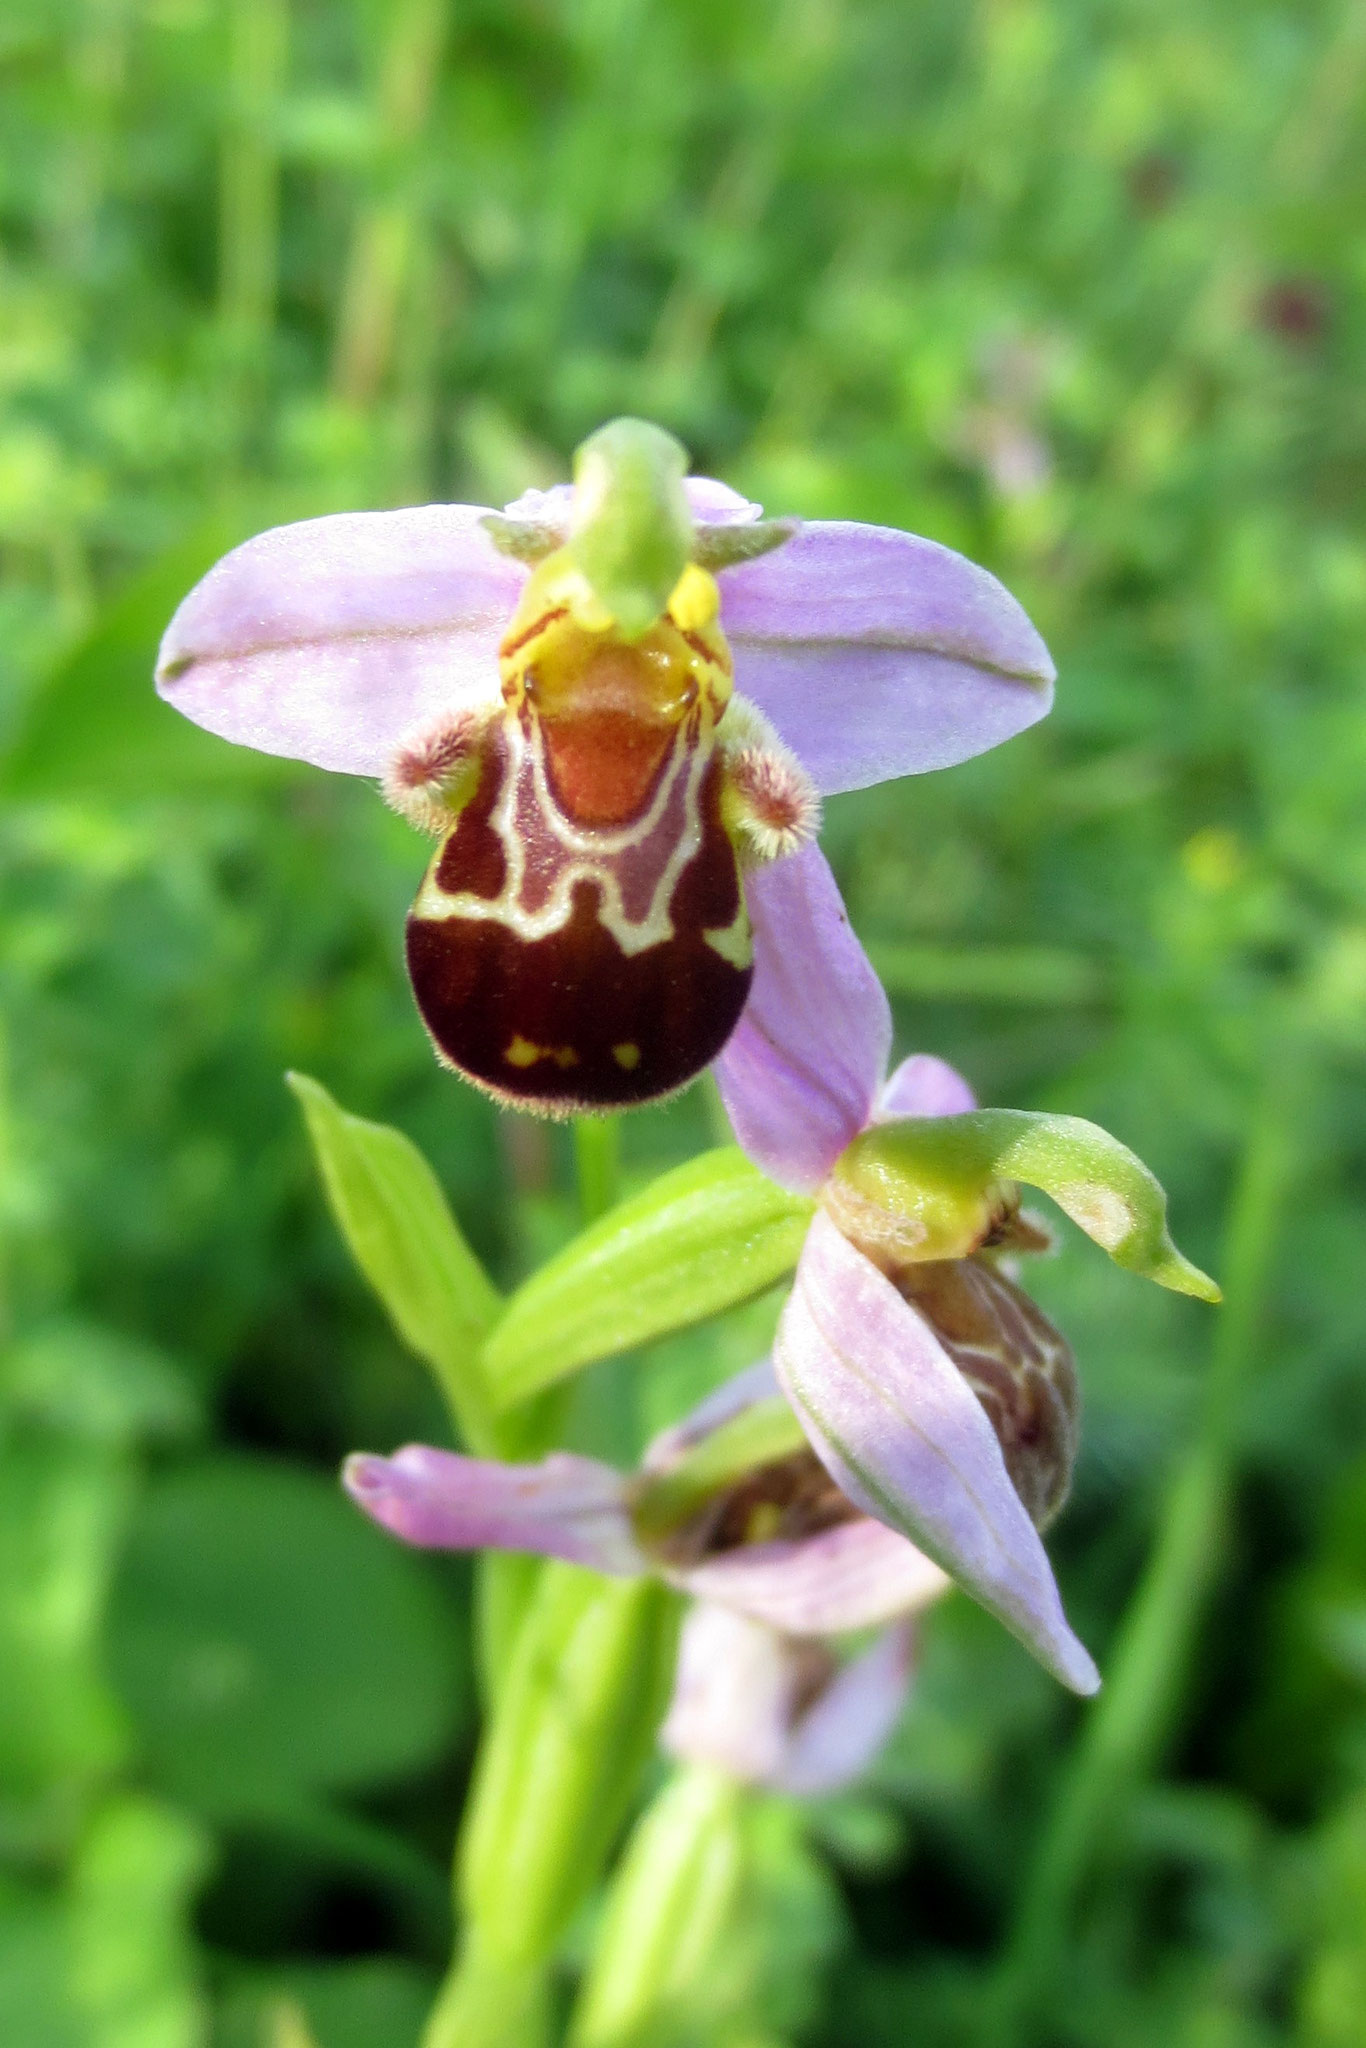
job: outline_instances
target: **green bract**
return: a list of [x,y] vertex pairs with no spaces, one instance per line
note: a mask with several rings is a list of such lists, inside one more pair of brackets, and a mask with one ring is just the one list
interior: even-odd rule
[[480,1455],[499,1450],[480,1364],[478,1348],[501,1308],[500,1297],[462,1236],[430,1165],[401,1131],[344,1112],[317,1080],[295,1072],[287,1080],[303,1109],[329,1203],[354,1258],[380,1299],[403,1341],[432,1367],[467,1444]]
[[1212,1302],[1222,1298],[1218,1286],[1179,1252],[1166,1229],[1166,1197],[1156,1178],[1132,1152],[1095,1124],[1070,1116],[1001,1109],[984,1109],[949,1117],[904,1119],[870,1127],[851,1143],[835,1168],[835,1209],[843,1189],[890,1218],[910,1223],[902,1247],[912,1259],[962,1258],[978,1247],[994,1207],[1014,1180],[1042,1190],[1121,1266],[1170,1289]]
[[691,1767],[675,1774],[638,1825],[614,1880],[607,1912],[575,2012],[569,2039],[572,2048],[622,2048],[662,2037],[661,2025],[682,2013],[692,2019],[695,2038],[706,2038],[708,1993],[706,1966],[741,1901],[745,1870],[740,1786],[719,1772]]
[[459,1890],[479,1948],[509,1961],[535,1961],[549,1951],[594,1883],[635,1794],[638,1775],[650,1752],[671,1686],[679,1610],[678,1597],[653,1579],[608,1580],[571,1564],[552,1563],[541,1574],[481,1750],[462,1841]]
[[807,1198],[785,1192],[768,1180],[734,1147],[713,1150],[664,1175],[642,1193],[622,1203],[580,1235],[518,1290],[484,1346],[484,1365],[491,1397],[499,1408],[517,1402],[587,1363],[704,1319],[760,1292],[794,1267],[814,1205]]
[[662,615],[692,553],[693,527],[683,488],[688,462],[686,451],[674,437],[649,422],[624,417],[606,424],[581,444],[574,457],[575,491],[569,545],[569,554],[628,639],[646,633]]

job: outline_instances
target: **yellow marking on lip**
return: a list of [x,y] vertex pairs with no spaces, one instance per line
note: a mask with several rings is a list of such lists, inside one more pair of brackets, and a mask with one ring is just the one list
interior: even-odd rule
[[506,1063],[520,1069],[530,1068],[542,1059],[548,1059],[563,1070],[578,1064],[578,1055],[574,1048],[567,1046],[556,1047],[540,1046],[517,1033],[506,1048],[503,1056]]
[[612,1046],[613,1058],[625,1071],[632,1071],[639,1064],[641,1053],[638,1044],[625,1042]]
[[743,897],[729,926],[704,929],[703,940],[724,960],[739,971],[743,971],[753,964],[752,933]]

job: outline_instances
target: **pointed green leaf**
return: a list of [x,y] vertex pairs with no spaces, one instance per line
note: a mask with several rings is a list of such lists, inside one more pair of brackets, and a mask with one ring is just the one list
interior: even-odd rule
[[431,1167],[408,1138],[395,1129],[345,1113],[317,1080],[292,1073],[287,1079],[303,1110],[330,1206],[353,1257],[379,1297],[400,1336],[433,1370],[466,1442],[481,1456],[498,1452],[480,1361],[480,1344],[498,1314],[500,1298],[459,1230]]
[[1042,1190],[1120,1265],[1169,1289],[1214,1302],[1222,1298],[1218,1286],[1178,1251],[1167,1230],[1165,1193],[1146,1165],[1102,1128],[1076,1117],[1005,1109],[982,1109],[958,1116],[899,1120],[872,1127],[853,1142],[835,1169],[840,1183],[868,1202],[882,1204],[923,1224],[928,1243],[950,1238],[974,1219],[982,1192],[1011,1179]]
[[814,1204],[777,1187],[752,1166],[738,1148],[724,1147],[699,1156],[621,1204],[580,1235],[518,1290],[486,1343],[484,1359],[491,1395],[499,1407],[518,1401],[585,1364],[704,1319],[762,1291],[794,1267]]

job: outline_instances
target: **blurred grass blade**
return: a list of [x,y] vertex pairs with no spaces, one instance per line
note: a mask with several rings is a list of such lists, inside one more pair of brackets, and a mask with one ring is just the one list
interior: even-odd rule
[[55,1432],[7,1433],[0,1440],[0,1832],[15,1847],[45,1848],[54,1790],[68,1801],[122,1763],[128,1744],[126,1716],[103,1671],[101,1639],[110,1571],[127,1516],[133,1481],[130,1469],[108,1446],[65,1439]]
[[101,2045],[157,2043],[157,2048],[199,2048],[205,2037],[207,2012],[196,1982],[197,1961],[190,1924],[191,1900],[209,1870],[210,1842],[195,1824],[177,1811],[135,1794],[105,1804],[82,1844],[72,1878],[69,1921],[73,1994],[90,2032],[79,2037]]
[[781,1190],[759,1173],[736,1147],[715,1149],[664,1175],[645,1191],[619,1205],[578,1237],[518,1290],[486,1344],[484,1359],[491,1396],[500,1407],[522,1399],[583,1365],[705,1318],[761,1292],[794,1266],[813,1208],[811,1201]]
[[398,1130],[345,1113],[318,1081],[294,1072],[287,1081],[302,1107],[331,1210],[354,1258],[376,1292],[403,1341],[432,1368],[464,1440],[481,1456],[498,1449],[480,1362],[480,1344],[497,1317],[501,1300],[460,1231],[432,1169],[412,1142]]
[[287,1999],[276,2002],[270,2011],[264,2048],[317,2048],[316,2038],[310,2029],[304,2010],[295,2000]]
[[285,763],[247,748],[232,746],[193,725],[155,695],[153,675],[160,638],[177,604],[214,562],[263,523],[259,513],[240,506],[214,515],[142,573],[105,611],[87,635],[55,665],[32,701],[0,769],[0,796],[13,800],[92,795],[140,796],[175,793],[184,786],[278,778],[291,772]]
[[867,948],[872,964],[891,995],[921,999],[1005,1004],[1014,1007],[1083,1007],[1104,1001],[1110,986],[1102,962],[1059,948],[1024,946],[948,946],[914,942],[870,941]]

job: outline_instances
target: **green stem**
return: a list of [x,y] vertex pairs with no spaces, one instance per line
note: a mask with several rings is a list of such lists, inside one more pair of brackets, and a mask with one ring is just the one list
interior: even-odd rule
[[1106,1685],[1087,1723],[1021,1890],[1021,1907],[1004,1955],[983,2038],[995,2048],[1006,2048],[1026,2037],[1041,1995],[1054,1983],[1078,1893],[1103,1837],[1126,1797],[1157,1761],[1171,1721],[1198,1622],[1217,1576],[1228,1517],[1238,1407],[1257,1348],[1272,1271],[1277,1227],[1293,1174],[1301,1060],[1282,1050],[1248,1140],[1230,1212],[1225,1249],[1226,1306],[1220,1312],[1198,1438],[1172,1477],[1148,1564],[1118,1633]]
[[680,1615],[677,1595],[651,1579],[611,1579],[553,1560],[542,1567],[491,1704],[464,1816],[456,1859],[456,1897],[464,1938],[424,2037],[424,2048],[513,2048],[535,2043],[551,1960],[576,1911],[598,1880],[638,1785],[670,1693]]
[[611,1884],[602,1924],[569,2030],[569,2048],[627,2048],[662,2036],[668,2020],[705,2004],[708,1972],[720,1937],[736,1911],[744,1869],[740,1820],[744,1793],[738,1783],[699,1765],[677,1768],[636,1825]]
[[619,1199],[620,1164],[620,1122],[616,1116],[576,1117],[574,1124],[574,1141],[582,1222],[587,1226],[609,1211]]
[[453,1964],[423,2031],[421,2048],[547,2048],[551,2038],[549,1970],[545,1964],[506,1963],[467,1947]]

